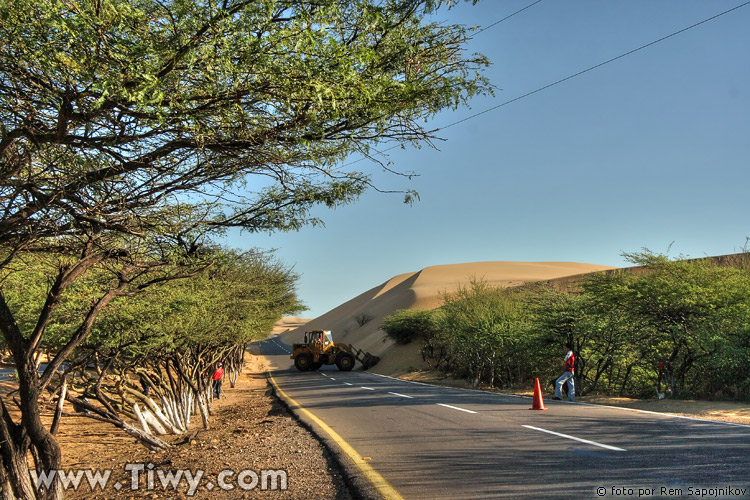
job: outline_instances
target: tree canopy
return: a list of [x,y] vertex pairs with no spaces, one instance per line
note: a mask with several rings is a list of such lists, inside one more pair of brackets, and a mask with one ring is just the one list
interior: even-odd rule
[[[477,92],[487,92],[490,86],[478,71],[488,63],[482,56],[464,56],[465,28],[427,22],[424,17],[446,2],[422,0],[215,1],[93,0],[89,1],[21,0],[0,5],[0,184],[0,243],[71,234],[93,227],[132,233],[197,222],[259,230],[293,229],[309,221],[306,210],[314,204],[334,205],[351,201],[370,185],[367,174],[339,169],[336,164],[352,152],[366,153],[379,141],[418,141],[431,138],[417,121],[445,108],[456,107]],[[202,209],[185,222],[178,206],[199,203]]]

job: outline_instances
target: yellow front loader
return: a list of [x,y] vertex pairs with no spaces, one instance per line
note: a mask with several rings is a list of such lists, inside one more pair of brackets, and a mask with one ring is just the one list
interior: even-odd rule
[[349,371],[353,369],[356,360],[360,361],[366,370],[374,366],[379,362],[379,357],[363,351],[349,344],[335,344],[330,330],[314,330],[305,334],[304,343],[293,343],[291,357],[294,361],[295,366],[299,371],[318,370],[321,366],[335,364],[340,371]]

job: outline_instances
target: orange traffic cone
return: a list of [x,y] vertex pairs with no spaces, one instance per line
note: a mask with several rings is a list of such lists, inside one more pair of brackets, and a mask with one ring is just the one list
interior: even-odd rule
[[533,404],[531,410],[548,410],[544,405],[542,396],[541,392],[540,383],[538,377],[535,380],[535,386],[533,398]]

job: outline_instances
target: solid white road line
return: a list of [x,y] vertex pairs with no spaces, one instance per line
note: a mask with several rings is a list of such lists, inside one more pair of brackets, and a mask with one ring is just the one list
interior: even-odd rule
[[388,394],[390,394],[401,397],[406,398],[413,399],[413,396],[410,396],[394,392],[388,392]]
[[587,440],[564,434],[540,428],[528,425],[523,425],[523,427],[534,430],[550,434],[584,443],[603,448],[615,451],[627,451],[627,450],[604,444],[592,441]]
[[477,413],[477,412],[470,410],[446,404],[438,403],[439,406],[441,406],[457,410],[465,412],[474,414]]

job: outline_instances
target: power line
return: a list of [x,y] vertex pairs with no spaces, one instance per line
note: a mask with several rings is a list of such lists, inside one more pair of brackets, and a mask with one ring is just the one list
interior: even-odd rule
[[[442,127],[433,130],[430,132],[438,132],[473,119],[490,112],[540,92],[584,74],[639,51],[659,43],[663,41],[713,20],[750,4],[750,0],[737,6],[717,14],[665,36],[595,65],[551,83],[499,104]],[[542,0],[537,1],[497,22],[480,31],[483,31],[532,6]],[[377,153],[382,154],[402,146],[396,145]],[[350,165],[364,160],[367,158],[360,158],[344,165]]]
[[495,26],[526,10],[531,7],[541,2],[543,0],[538,0],[515,12],[496,22],[477,31],[475,34],[478,34]]
[[520,100],[574,78],[639,51],[654,45],[677,35],[699,26],[731,12],[748,5],[750,1],[744,3],[684,28],[634,49],[578,72],[512,99],[445,126],[434,130],[435,132],[446,129],[475,118],[484,114]]

